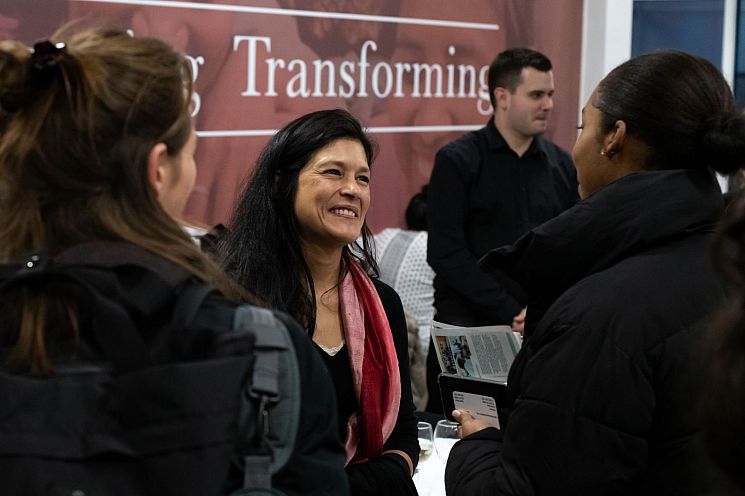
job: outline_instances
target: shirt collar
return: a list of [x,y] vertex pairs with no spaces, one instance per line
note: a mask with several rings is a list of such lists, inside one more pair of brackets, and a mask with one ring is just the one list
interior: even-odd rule
[[[509,146],[495,126],[493,116],[488,121],[486,127],[487,133],[487,141],[490,149],[495,150],[501,149],[503,148],[510,149]],[[534,137],[527,151],[523,156],[529,156],[538,153],[540,153],[547,156],[546,141],[541,135],[539,135]]]

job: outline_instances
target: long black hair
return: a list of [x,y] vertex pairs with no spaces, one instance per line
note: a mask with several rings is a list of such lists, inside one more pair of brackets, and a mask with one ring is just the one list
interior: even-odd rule
[[[368,164],[372,164],[375,148],[358,121],[347,110],[335,109],[309,113],[291,122],[273,136],[260,155],[253,174],[246,185],[230,221],[228,231],[217,244],[218,255],[227,271],[237,282],[263,300],[266,305],[288,313],[308,329],[308,333],[312,336],[315,329],[315,295],[312,276],[302,253],[298,224],[294,208],[298,185],[298,175],[317,151],[339,139],[353,139],[363,146]],[[361,242],[354,242],[353,249],[346,245],[342,252],[342,269],[346,268],[353,259],[358,260],[370,275],[377,276],[378,270],[373,254],[372,235],[365,222],[361,231]]]

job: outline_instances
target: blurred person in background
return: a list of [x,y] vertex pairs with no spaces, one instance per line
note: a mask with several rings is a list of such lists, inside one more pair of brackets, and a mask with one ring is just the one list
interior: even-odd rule
[[[514,48],[500,53],[488,68],[489,94],[493,112],[484,128],[468,133],[438,151],[429,185],[429,232],[427,260],[435,272],[435,321],[460,326],[511,325],[515,331],[524,332],[525,302],[500,279],[479,269],[478,261],[488,250],[513,242],[527,231],[556,216],[577,202],[576,173],[568,153],[540,135],[546,131],[553,107],[554,89],[551,61],[541,53],[526,48]],[[442,412],[436,380],[439,368],[432,343],[428,358],[428,411]]]

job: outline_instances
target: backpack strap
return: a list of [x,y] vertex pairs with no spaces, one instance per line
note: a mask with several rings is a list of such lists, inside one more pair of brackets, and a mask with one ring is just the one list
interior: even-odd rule
[[234,320],[234,330],[247,330],[254,334],[254,365],[251,383],[244,392],[240,422],[243,435],[237,451],[241,455],[244,468],[244,488],[271,488],[271,476],[284,466],[292,454],[299,425],[300,409],[300,374],[294,347],[287,329],[272,311],[248,305],[236,308]]

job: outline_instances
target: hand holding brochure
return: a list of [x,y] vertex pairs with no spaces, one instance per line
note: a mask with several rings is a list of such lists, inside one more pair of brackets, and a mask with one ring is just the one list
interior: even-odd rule
[[521,339],[507,326],[460,327],[434,322],[431,333],[442,372],[438,378],[445,415],[450,419],[452,410],[456,409],[468,411],[476,418],[482,420],[499,429],[504,426],[508,414],[507,405],[506,383],[509,370],[520,348]]
[[506,423],[509,412],[508,405],[506,384],[482,379],[464,378],[443,373],[439,375],[438,382],[441,393],[444,412],[448,419],[453,420],[452,411],[456,409],[469,412],[475,419],[482,420],[500,430]]
[[520,348],[520,341],[508,326],[460,327],[434,322],[431,333],[440,366],[443,373],[465,377],[486,379],[501,382],[506,382],[509,369]]

